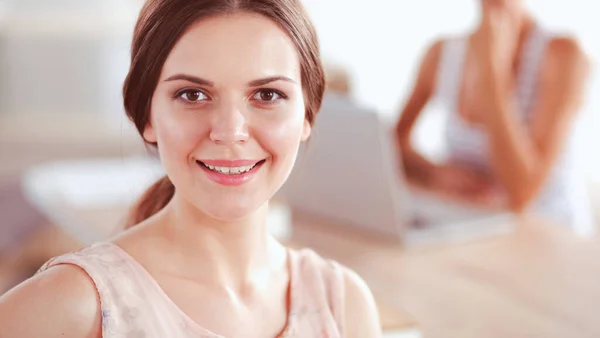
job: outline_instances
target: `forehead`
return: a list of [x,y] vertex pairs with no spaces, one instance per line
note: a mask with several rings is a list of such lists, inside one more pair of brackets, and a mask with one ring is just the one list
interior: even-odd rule
[[276,23],[269,19],[255,14],[243,13],[218,16],[201,20],[190,27],[174,47],[166,61],[163,70],[163,78],[178,73],[185,73],[200,76],[217,83],[224,81],[249,81],[268,76],[279,75],[287,76],[300,82],[300,66],[297,52],[290,38]]

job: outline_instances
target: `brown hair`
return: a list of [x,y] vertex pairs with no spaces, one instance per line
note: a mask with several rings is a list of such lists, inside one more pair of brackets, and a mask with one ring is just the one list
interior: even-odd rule
[[[148,0],[143,7],[135,27],[132,45],[130,69],[125,81],[123,90],[125,111],[142,136],[150,117],[151,100],[155,90],[164,64],[173,47],[189,27],[200,19],[220,15],[242,12],[256,13],[274,21],[287,33],[296,47],[300,60],[301,80],[305,98],[306,118],[311,126],[321,105],[325,84],[325,77],[321,62],[317,37],[313,26],[300,0]],[[164,208],[174,195],[176,189],[166,175],[147,190],[133,208],[126,224],[128,228],[148,218]]]

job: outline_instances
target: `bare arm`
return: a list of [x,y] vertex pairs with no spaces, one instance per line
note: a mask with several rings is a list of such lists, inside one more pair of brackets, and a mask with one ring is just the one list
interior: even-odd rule
[[344,319],[346,324],[346,337],[351,338],[377,338],[382,337],[381,327],[377,308],[373,296],[365,282],[355,273],[349,269],[344,269],[345,297]]
[[533,106],[531,127],[529,131],[517,119],[508,94],[504,90],[502,82],[490,67],[488,75],[494,80],[488,81],[489,87],[483,92],[488,95],[489,110],[484,119],[490,138],[492,169],[507,191],[512,208],[518,211],[522,210],[531,202],[545,182],[564,144],[576,112],[581,103],[588,71],[588,61],[575,40],[562,38],[553,40],[549,45],[548,54],[541,67],[537,103]]
[[99,301],[93,283],[85,273],[75,266],[61,265],[49,269],[31,278],[4,295],[0,299],[0,337],[12,337],[27,338],[50,337],[97,338],[101,337],[101,321]]
[[430,47],[424,57],[419,70],[416,83],[402,112],[396,127],[396,139],[402,160],[403,169],[410,182],[415,185],[459,200],[480,203],[488,204],[488,198],[492,191],[492,185],[488,177],[477,172],[471,168],[454,164],[436,164],[431,162],[415,150],[411,143],[411,135],[417,120],[423,108],[430,99],[437,84],[437,78],[438,66],[442,51],[443,40],[439,40]]
[[439,40],[432,45],[426,53],[421,63],[418,73],[416,82],[406,104],[403,109],[396,126],[396,135],[399,148],[402,156],[404,169],[408,177],[418,182],[426,185],[434,173],[436,166],[421,155],[412,147],[411,140],[411,136],[416,122],[423,108],[429,100],[436,85],[436,78],[437,70],[442,48],[443,41]]

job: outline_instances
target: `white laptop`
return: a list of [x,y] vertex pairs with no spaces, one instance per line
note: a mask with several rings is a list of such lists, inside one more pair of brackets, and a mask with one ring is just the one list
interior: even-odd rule
[[510,232],[514,227],[514,217],[512,213],[495,210],[486,210],[438,198],[432,194],[417,193],[407,187],[393,141],[390,126],[385,124],[375,111],[362,108],[336,97],[327,97],[315,123],[310,141],[301,149],[293,172],[282,190],[282,194],[293,210],[311,214],[387,237],[396,235],[406,246],[470,240]]

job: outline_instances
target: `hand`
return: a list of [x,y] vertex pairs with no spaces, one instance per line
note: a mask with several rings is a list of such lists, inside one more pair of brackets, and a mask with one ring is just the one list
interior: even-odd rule
[[474,35],[472,42],[475,50],[477,63],[483,67],[483,72],[495,76],[505,76],[511,74],[513,61],[518,42],[518,26],[513,14],[507,10],[502,8],[488,8],[483,11],[483,15],[480,27]]
[[473,55],[472,67],[468,68],[465,76],[466,94],[470,99],[472,107],[467,112],[472,114],[467,117],[474,123],[489,126],[495,124],[494,112],[498,103],[511,99],[511,88],[513,84],[513,64],[518,44],[518,25],[513,14],[505,9],[492,6],[484,9],[480,28],[472,35],[471,44]]
[[493,200],[495,193],[494,186],[490,178],[465,166],[454,164],[447,164],[437,168],[432,181],[432,188],[441,193],[461,200],[474,202],[482,202],[486,203]]

